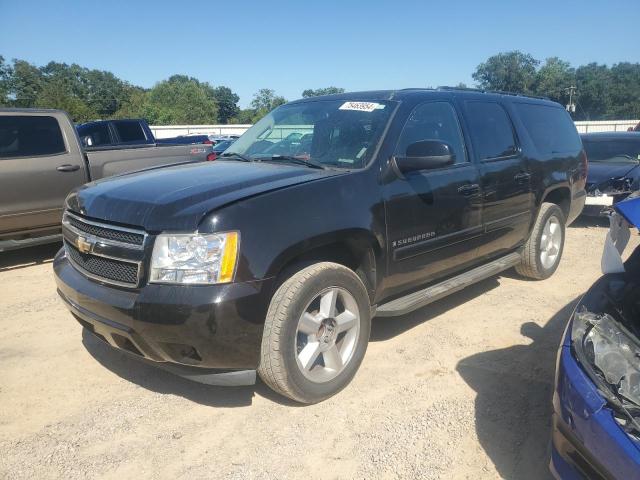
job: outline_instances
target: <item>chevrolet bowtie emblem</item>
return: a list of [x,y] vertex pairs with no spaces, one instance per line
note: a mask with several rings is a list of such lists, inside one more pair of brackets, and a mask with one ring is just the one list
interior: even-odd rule
[[85,238],[79,235],[76,239],[75,244],[77,248],[81,253],[85,253],[86,254],[91,252],[93,247],[93,243],[89,241]]

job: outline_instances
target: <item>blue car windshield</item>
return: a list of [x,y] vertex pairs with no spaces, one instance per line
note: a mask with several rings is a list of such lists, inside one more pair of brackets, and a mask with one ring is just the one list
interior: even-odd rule
[[329,167],[353,169],[365,167],[372,158],[393,110],[394,102],[380,101],[312,100],[284,105],[274,110],[261,119],[225,151],[225,157],[235,153],[245,158],[264,161],[275,157],[294,157],[299,160],[309,161]]
[[638,134],[638,139],[620,140],[596,140],[596,141],[584,139],[583,143],[587,156],[589,162],[606,162],[615,163],[638,162],[640,159],[640,134]]

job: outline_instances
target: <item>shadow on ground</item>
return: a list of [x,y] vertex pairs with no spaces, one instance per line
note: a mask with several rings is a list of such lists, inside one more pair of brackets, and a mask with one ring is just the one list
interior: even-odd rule
[[82,342],[89,353],[103,366],[122,378],[149,390],[159,393],[176,395],[206,406],[231,408],[251,405],[253,398],[256,394],[286,406],[303,406],[276,394],[259,380],[256,385],[241,387],[221,387],[203,384],[181,377],[160,369],[144,362],[132,355],[113,348],[84,329],[82,333]]
[[598,217],[592,216],[580,215],[568,228],[609,228],[609,221],[608,217]]
[[484,280],[470,286],[461,291],[450,295],[440,300],[408,314],[399,317],[373,318],[370,341],[385,341],[403,333],[444,313],[470,300],[499,287],[499,279],[507,273],[505,272],[499,276],[495,276]]
[[18,269],[45,263],[49,263],[53,261],[54,256],[61,247],[61,243],[54,243],[50,244],[42,245],[4,252],[0,252],[0,272]]
[[510,480],[533,480],[551,478],[548,469],[548,445],[551,429],[552,397],[556,355],[563,331],[578,300],[577,298],[558,311],[543,327],[531,322],[521,325],[521,332],[533,341],[528,345],[517,345],[502,349],[479,353],[460,361],[456,368],[463,378],[477,393],[475,404],[476,430],[480,443],[494,464],[501,477]]
[[[99,363],[120,377],[144,388],[158,393],[178,395],[203,405],[229,408],[251,405],[253,398],[256,394],[283,405],[292,406],[303,406],[278,395],[261,382],[258,377],[257,385],[244,387],[218,387],[200,383],[180,377],[149,364],[130,354],[113,348],[83,329],[82,340],[86,349]],[[478,283],[408,315],[394,318],[374,319],[372,326],[371,341],[383,341],[394,337],[451,309],[500,285],[497,276]]]

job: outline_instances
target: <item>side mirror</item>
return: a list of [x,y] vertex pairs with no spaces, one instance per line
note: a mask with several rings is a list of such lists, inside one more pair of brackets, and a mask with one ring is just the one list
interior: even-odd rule
[[82,136],[81,139],[82,145],[85,147],[90,147],[94,144],[93,143],[91,136]]
[[455,163],[455,154],[451,146],[447,143],[435,140],[424,140],[408,145],[405,156],[397,156],[393,158],[392,163],[402,179],[404,174],[415,171],[441,168]]

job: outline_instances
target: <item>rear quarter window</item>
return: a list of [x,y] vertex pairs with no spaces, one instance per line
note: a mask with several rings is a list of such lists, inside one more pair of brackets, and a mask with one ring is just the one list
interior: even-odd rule
[[66,152],[66,146],[57,120],[51,116],[13,116],[0,116],[0,158],[37,156],[58,154]]
[[531,103],[514,103],[513,105],[523,124],[539,153],[545,155],[561,153],[575,153],[583,147],[574,124],[566,111],[563,108]]
[[517,147],[510,119],[502,106],[496,102],[474,101],[466,102],[466,114],[469,125],[470,135],[477,154],[480,160],[491,160],[509,157],[517,154]]
[[114,121],[113,124],[118,134],[121,143],[142,143],[146,142],[145,132],[139,122],[135,121]]

